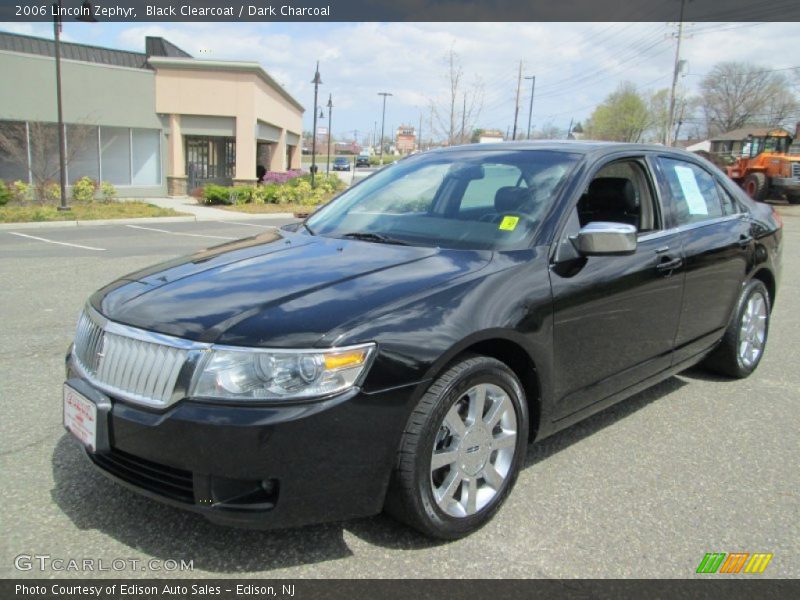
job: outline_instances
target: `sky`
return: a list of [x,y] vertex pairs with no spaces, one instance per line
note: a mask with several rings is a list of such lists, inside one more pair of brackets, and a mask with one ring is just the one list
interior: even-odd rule
[[[162,36],[197,58],[257,61],[305,107],[304,129],[311,130],[314,63],[320,60],[320,105],[326,104],[330,93],[334,103],[333,132],[338,139],[352,138],[356,129],[360,140],[377,126],[380,130],[382,91],[394,94],[386,100],[386,133],[403,124],[418,126],[422,114],[423,139],[430,133],[429,104],[443,104],[447,96],[446,58],[451,48],[459,57],[469,90],[478,80],[485,93],[477,127],[505,130],[513,125],[519,63],[523,63],[523,76],[536,76],[532,122],[534,130],[546,125],[566,130],[571,122],[584,121],[596,106],[623,81],[631,81],[642,91],[667,88],[671,85],[677,24],[671,23],[366,23],[64,23],[63,40],[143,52],[146,35]],[[794,77],[800,73],[800,23],[686,23],[681,58],[688,62],[678,84],[692,94],[704,76],[719,61],[745,61]],[[1,30],[52,38],[52,26],[45,23],[0,23]],[[518,130],[527,130],[531,80],[522,80]],[[327,127],[327,108],[326,118],[318,124]]]

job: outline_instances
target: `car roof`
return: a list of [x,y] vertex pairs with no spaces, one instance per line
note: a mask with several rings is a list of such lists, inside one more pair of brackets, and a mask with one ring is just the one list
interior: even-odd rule
[[614,152],[637,151],[649,151],[681,155],[692,154],[680,149],[668,147],[658,144],[642,144],[618,142],[587,140],[538,140],[536,141],[519,141],[461,145],[431,150],[432,153],[444,153],[468,150],[539,150],[577,153],[586,155],[591,154],[602,154]]

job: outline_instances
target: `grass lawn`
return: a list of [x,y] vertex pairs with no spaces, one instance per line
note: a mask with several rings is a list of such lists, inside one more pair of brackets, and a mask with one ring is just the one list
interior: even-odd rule
[[55,221],[74,221],[106,219],[152,217],[182,216],[186,213],[180,213],[173,210],[164,208],[138,201],[128,201],[124,202],[97,202],[89,204],[72,204],[69,211],[58,211],[55,206],[0,206],[0,223]]
[[319,205],[313,206],[309,205],[291,204],[276,204],[272,203],[258,204],[249,203],[238,205],[216,205],[212,207],[235,212],[240,212],[252,214],[296,213],[310,213],[317,209]]

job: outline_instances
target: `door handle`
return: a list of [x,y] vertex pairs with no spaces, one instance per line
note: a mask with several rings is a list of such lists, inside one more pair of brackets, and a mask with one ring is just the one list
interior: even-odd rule
[[671,259],[660,262],[656,265],[656,269],[660,271],[671,271],[677,269],[683,265],[683,259],[679,257]]

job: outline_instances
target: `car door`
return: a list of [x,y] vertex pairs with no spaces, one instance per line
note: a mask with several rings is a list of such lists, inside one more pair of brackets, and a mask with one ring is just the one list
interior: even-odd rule
[[678,329],[676,334],[674,359],[677,364],[706,350],[722,336],[740,292],[754,245],[747,216],[710,171],[695,163],[675,157],[661,156],[658,160],[658,176],[673,225],[679,230],[685,263],[685,284]]
[[[670,367],[673,343],[677,329],[683,283],[680,233],[665,228],[657,190],[652,177],[650,165],[644,155],[611,162],[600,167],[570,215],[569,221],[560,237],[551,270],[551,285],[553,296],[553,364],[557,420],[565,418]],[[631,255],[579,257],[568,239],[589,221],[622,221],[637,225],[637,250]],[[631,189],[623,180],[629,181],[635,196],[634,205],[626,209],[614,206],[614,198],[623,195],[629,198]],[[606,197],[597,199],[595,192],[605,188]]]

